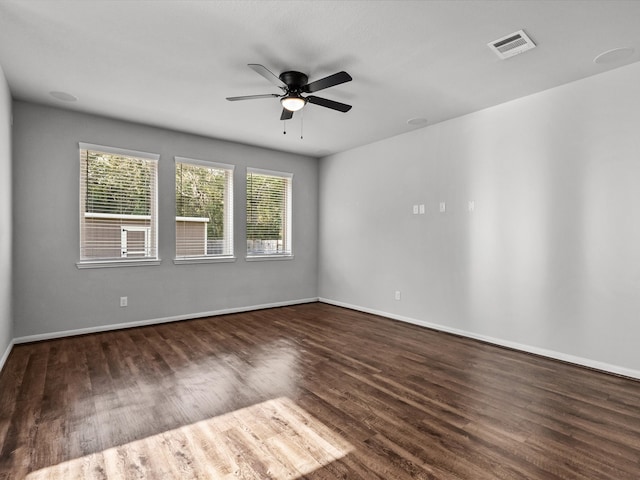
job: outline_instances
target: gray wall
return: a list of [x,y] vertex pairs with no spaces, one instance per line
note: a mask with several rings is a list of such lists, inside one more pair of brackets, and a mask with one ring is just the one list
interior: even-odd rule
[[[0,347],[8,345],[10,338],[95,327],[322,297],[331,302],[358,308],[636,376],[640,376],[640,357],[637,353],[640,304],[640,137],[640,62],[613,71],[321,160],[318,191],[318,162],[313,159],[19,102],[14,103],[13,164],[10,149],[9,98],[5,82],[1,82],[0,161],[5,172],[13,170],[13,210],[10,183],[1,188],[0,219],[5,224],[0,241],[4,262],[0,270]],[[160,266],[78,270],[78,141],[160,153]],[[174,228],[173,155],[237,164],[235,182],[236,262],[227,264],[173,265]],[[294,261],[244,262],[244,167],[249,166],[294,172]],[[11,285],[11,217],[13,211],[13,289]],[[412,215],[412,205],[425,204],[425,215]],[[129,308],[119,308],[119,296],[129,296]],[[437,211],[440,201],[446,201],[446,213]],[[475,201],[475,211],[469,212],[468,201]],[[401,301],[394,300],[394,291],[401,291]]]
[[[148,320],[188,316],[208,312],[305,300],[317,298],[317,252],[318,160],[311,158],[273,151],[16,101],[13,106],[14,180],[14,297],[15,338],[19,337]],[[159,171],[159,251],[162,264],[158,266],[88,269],[78,270],[76,265],[79,255],[79,170],[78,141],[160,154]],[[174,265],[175,230],[174,155],[237,165],[234,179],[235,235],[236,263]],[[247,166],[294,173],[293,244],[295,259],[288,261],[245,262],[245,178]],[[128,307],[120,308],[120,296],[128,296]]]
[[[320,168],[320,251],[319,296],[328,301],[502,343],[640,377],[640,169],[640,62],[456,119],[323,159]],[[413,204],[425,204],[425,215],[412,215]],[[446,201],[446,212],[439,213],[439,202]],[[394,300],[394,291],[401,290],[401,301]],[[475,210],[470,213],[467,202],[475,201]]]
[[0,198],[0,368],[2,365],[4,356],[13,337],[13,323],[11,307],[11,300],[12,290],[11,286],[12,264],[12,172],[11,149],[11,98],[4,74],[0,66]]

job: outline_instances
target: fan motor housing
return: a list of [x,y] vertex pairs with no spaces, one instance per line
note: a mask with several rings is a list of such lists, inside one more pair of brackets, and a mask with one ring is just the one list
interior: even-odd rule
[[303,73],[295,71],[286,71],[279,75],[280,80],[286,84],[291,90],[299,90],[300,88],[308,83],[308,76]]

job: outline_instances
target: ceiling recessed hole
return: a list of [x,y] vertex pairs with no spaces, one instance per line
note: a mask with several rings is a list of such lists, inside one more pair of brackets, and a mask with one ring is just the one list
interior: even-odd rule
[[634,48],[616,48],[604,52],[595,57],[593,61],[597,64],[613,64],[624,60],[632,56],[634,52]]
[[78,100],[79,99],[75,96],[71,94],[65,92],[59,91],[52,91],[48,93],[53,97],[59,100],[67,102],[74,102]]
[[409,125],[416,126],[422,126],[427,124],[428,122],[429,121],[425,118],[419,117],[415,118],[414,118],[407,120],[407,124]]

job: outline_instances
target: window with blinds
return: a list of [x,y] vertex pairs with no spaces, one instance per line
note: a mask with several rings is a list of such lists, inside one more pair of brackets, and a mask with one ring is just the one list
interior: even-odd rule
[[247,257],[292,256],[292,238],[291,234],[292,218],[292,174],[247,168],[247,218],[246,222],[247,246]]
[[175,183],[176,187],[176,261],[185,260],[233,258],[233,176],[234,166],[179,157],[176,157]]
[[103,146],[80,143],[80,257],[79,268],[82,264],[103,263],[107,266],[111,266],[158,260],[157,253],[157,171],[158,155]]

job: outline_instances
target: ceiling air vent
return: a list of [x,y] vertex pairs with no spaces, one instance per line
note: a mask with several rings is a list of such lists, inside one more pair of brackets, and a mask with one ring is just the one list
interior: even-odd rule
[[517,55],[533,48],[536,46],[531,39],[527,36],[523,30],[511,34],[489,43],[488,46],[497,54],[499,58],[504,59]]

